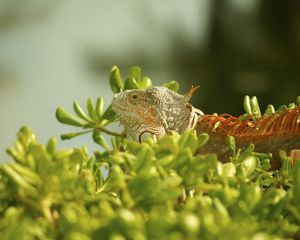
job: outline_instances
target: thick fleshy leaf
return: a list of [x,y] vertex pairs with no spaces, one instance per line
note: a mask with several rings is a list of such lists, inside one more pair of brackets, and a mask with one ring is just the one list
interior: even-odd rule
[[257,97],[255,96],[253,96],[250,101],[252,114],[256,115],[255,116],[255,118],[256,120],[260,118],[261,116],[260,108],[258,102]]
[[71,114],[62,108],[60,106],[56,111],[56,117],[58,121],[64,124],[75,126],[84,126],[84,122]]
[[131,78],[135,79],[137,83],[140,83],[141,79],[141,71],[140,67],[136,66],[134,66],[130,68],[128,72],[128,78]]
[[102,132],[100,132],[96,130],[93,133],[93,138],[94,142],[98,144],[104,148],[107,149],[109,148],[104,138],[101,133]]
[[177,81],[173,80],[174,81],[171,81],[167,83],[164,84],[164,86],[171,90],[175,92],[178,92],[179,88],[179,83]]
[[88,117],[82,109],[78,103],[76,99],[73,103],[73,106],[74,110],[78,117],[82,118],[84,120],[89,122],[90,120],[91,122],[91,118]]
[[97,100],[95,110],[98,121],[99,120],[101,119],[103,112],[103,104],[104,106],[103,98],[97,98]]
[[139,84],[139,87],[142,89],[146,89],[150,87],[151,85],[152,87],[152,82],[150,78],[146,77],[143,77]]
[[97,116],[94,105],[93,100],[90,98],[88,98],[87,101],[87,107],[89,116],[93,121],[97,122]]
[[124,86],[124,84],[121,77],[119,68],[117,66],[113,66],[110,73],[109,78],[110,86],[113,92],[116,93],[117,93],[123,90]]
[[139,89],[139,85],[135,79],[131,77],[130,77],[128,78],[127,78],[125,82],[125,86],[124,89],[126,90],[135,89]]
[[244,98],[244,104],[243,102],[244,109],[247,114],[251,115],[253,114],[252,111],[250,100],[250,98],[247,94]]

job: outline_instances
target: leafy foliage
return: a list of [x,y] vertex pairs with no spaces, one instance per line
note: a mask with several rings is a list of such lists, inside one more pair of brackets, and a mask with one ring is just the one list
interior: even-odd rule
[[[209,137],[206,133],[197,136],[193,130],[188,130],[181,135],[173,133],[162,138],[157,142],[150,138],[141,144],[127,139],[124,135],[109,131],[105,127],[115,120],[110,107],[103,111],[103,100],[99,97],[95,106],[90,98],[87,102],[87,113],[74,101],[75,116],[58,107],[56,118],[63,123],[83,128],[82,132],[63,134],[62,139],[68,139],[89,132],[93,132],[92,138],[104,148],[90,156],[85,147],[57,150],[55,138],[50,139],[45,145],[38,142],[32,130],[24,126],[20,129],[15,146],[6,150],[14,161],[0,165],[0,239],[191,239],[283,239],[295,237],[299,233],[300,217],[300,160],[293,168],[289,157],[282,151],[281,156],[283,168],[275,172],[270,169],[270,154],[254,152],[254,145],[250,145],[243,151],[236,149],[234,138],[228,138],[228,144],[234,153],[227,164],[219,162],[215,154],[193,155],[196,149],[205,145]],[[114,93],[133,88],[145,88],[151,84],[151,80],[141,76],[140,68],[135,67],[130,70],[128,78],[123,82],[117,67],[113,67],[110,76],[110,83]],[[250,101],[247,114],[259,114],[257,99]],[[111,134],[112,148],[105,143],[102,133]],[[172,82],[165,85],[178,91],[178,84]]]

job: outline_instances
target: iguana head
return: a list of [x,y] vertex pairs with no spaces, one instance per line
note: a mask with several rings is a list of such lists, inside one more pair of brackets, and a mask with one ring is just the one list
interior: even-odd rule
[[164,87],[151,87],[145,90],[140,89],[134,90],[128,90],[118,93],[114,98],[112,104],[112,109],[115,111],[120,122],[125,128],[132,138],[138,141],[141,141],[151,135],[159,138],[167,133],[168,131],[173,130],[181,133],[188,127],[193,128],[198,120],[198,115],[203,115],[202,111],[198,110],[188,103],[193,93],[198,88],[192,88],[186,95],[181,95]]

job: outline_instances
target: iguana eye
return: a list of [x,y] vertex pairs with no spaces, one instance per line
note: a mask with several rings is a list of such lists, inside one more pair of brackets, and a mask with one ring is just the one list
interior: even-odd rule
[[130,104],[136,105],[139,99],[139,95],[135,93],[133,93],[129,96],[129,100],[128,98]]
[[134,94],[130,97],[135,100],[138,99],[138,95],[136,94]]

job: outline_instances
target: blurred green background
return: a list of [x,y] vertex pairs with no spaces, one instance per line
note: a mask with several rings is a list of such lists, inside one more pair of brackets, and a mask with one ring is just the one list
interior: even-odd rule
[[[182,93],[188,90],[191,85],[201,85],[200,90],[193,99],[193,104],[207,113],[217,112],[238,115],[243,112],[242,107],[243,95],[257,95],[262,108],[271,102],[276,106],[294,101],[295,97],[300,94],[300,0],[185,0],[144,1],[130,0],[91,0],[87,1],[73,0],[0,0],[0,159],[7,160],[3,150],[12,144],[15,134],[21,125],[30,125],[42,141],[46,141],[49,137],[69,130],[55,121],[54,113],[57,106],[63,106],[70,110],[74,98],[84,105],[86,98],[103,96],[107,105],[111,100],[112,96],[107,79],[110,67],[116,63],[124,73],[129,66],[140,65],[145,76],[149,76],[157,85],[174,79],[180,81]],[[64,146],[91,144],[90,135],[60,144]]]

